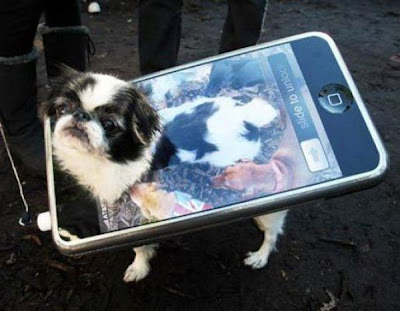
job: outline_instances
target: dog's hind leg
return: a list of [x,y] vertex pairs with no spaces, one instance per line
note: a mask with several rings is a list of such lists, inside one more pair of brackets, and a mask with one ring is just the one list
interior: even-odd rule
[[255,221],[260,230],[264,232],[264,240],[261,246],[258,251],[248,253],[244,261],[245,265],[251,266],[254,269],[258,269],[263,267],[267,264],[269,255],[275,248],[276,242],[279,234],[283,234],[283,229],[284,221],[288,210],[278,212],[261,216],[254,218]]
[[126,269],[123,280],[126,282],[139,281],[146,277],[150,270],[150,262],[149,264],[150,259],[154,257],[156,253],[156,249],[159,244],[149,244],[151,245],[146,245],[134,248],[134,251],[136,254],[135,258],[131,265]]

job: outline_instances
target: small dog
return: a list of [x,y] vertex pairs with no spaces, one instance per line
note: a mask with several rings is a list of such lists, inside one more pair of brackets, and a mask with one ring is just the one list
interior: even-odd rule
[[[219,99],[212,105],[198,102],[193,104],[192,113],[196,113],[200,123],[205,124],[204,118],[214,118],[213,122],[207,122],[208,129],[216,134],[219,127],[227,137],[214,137],[212,143],[204,144],[205,150],[190,150],[190,137],[185,137],[175,150],[172,146],[166,147],[163,131],[163,126],[173,135],[179,135],[176,121],[185,122],[185,113],[179,107],[164,110],[164,125],[159,115],[151,106],[144,95],[131,84],[108,75],[89,73],[80,73],[68,68],[62,78],[55,82],[49,98],[40,108],[41,119],[50,117],[55,121],[53,133],[53,148],[55,157],[61,168],[74,176],[79,184],[85,187],[95,196],[104,202],[112,204],[129,188],[140,181],[152,168],[159,168],[168,163],[169,156],[165,159],[166,153],[175,154],[179,161],[202,161],[218,166],[234,165],[237,161],[253,157],[259,151],[260,143],[256,135],[258,127],[268,126],[268,122],[261,122],[256,112],[251,118],[253,123],[243,123],[242,116],[252,114],[252,109],[257,110],[260,103],[255,101],[248,107],[248,111],[235,102]],[[278,235],[282,233],[286,210],[255,218],[256,224],[264,233],[264,241],[258,251],[249,253],[244,262],[256,270],[266,265],[269,255],[275,247]],[[127,269],[124,276],[124,282],[141,280],[150,272],[149,260],[155,255],[155,244],[133,248],[136,254],[134,261]],[[242,137],[250,145],[251,155],[237,154],[227,157],[217,152],[212,153],[213,148],[230,151],[230,146],[225,146],[229,136],[236,133],[239,129],[239,123],[245,130]],[[224,113],[215,113],[219,107],[224,107]],[[271,121],[274,117],[275,111],[270,109]],[[227,121],[222,120],[228,113],[231,119]]]

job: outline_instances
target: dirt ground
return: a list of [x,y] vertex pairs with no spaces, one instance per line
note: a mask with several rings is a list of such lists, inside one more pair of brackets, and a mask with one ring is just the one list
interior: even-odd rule
[[[1,207],[0,215],[0,310],[248,310],[400,310],[400,211],[400,176],[400,124],[400,63],[390,58],[400,52],[400,0],[343,0],[271,1],[261,42],[267,41],[307,31],[319,30],[331,34],[338,44],[391,156],[391,168],[385,182],[372,189],[319,203],[310,203],[289,213],[285,231],[278,244],[279,251],[272,254],[268,266],[260,270],[252,270],[244,266],[242,261],[247,251],[257,249],[262,241],[262,235],[250,220],[188,235],[162,243],[158,255],[152,262],[152,271],[146,279],[136,284],[124,284],[122,280],[123,272],[135,256],[130,249],[74,258],[64,257],[54,248],[49,234],[20,228],[17,223],[23,205]],[[97,52],[92,59],[92,69],[117,75],[127,80],[139,76],[137,40],[137,12],[135,0],[120,1],[109,1],[103,12],[95,16],[83,15],[85,24],[90,28]],[[183,30],[179,62],[184,63],[216,54],[221,30],[226,12],[226,3],[222,1],[209,1],[191,0],[185,2]],[[28,194],[28,200],[35,212],[47,210],[46,191],[43,187]]]

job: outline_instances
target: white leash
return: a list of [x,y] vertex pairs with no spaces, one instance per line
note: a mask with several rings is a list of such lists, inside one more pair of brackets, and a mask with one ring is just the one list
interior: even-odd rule
[[12,157],[6,137],[2,123],[0,121],[0,130],[2,138],[4,142],[5,148],[16,180],[19,188],[19,192],[25,208],[25,212],[23,216],[19,220],[19,224],[24,227],[27,223],[31,221],[29,213],[29,208],[26,200],[24,194],[22,184],[19,177],[14,161]]

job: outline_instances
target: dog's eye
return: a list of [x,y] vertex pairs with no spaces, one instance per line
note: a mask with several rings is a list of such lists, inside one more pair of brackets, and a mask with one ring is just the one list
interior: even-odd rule
[[115,121],[111,120],[103,120],[102,123],[103,128],[107,131],[112,131],[118,128],[118,126]]
[[67,108],[68,108],[67,104],[61,104],[57,106],[56,111],[57,117],[59,117],[67,112]]

